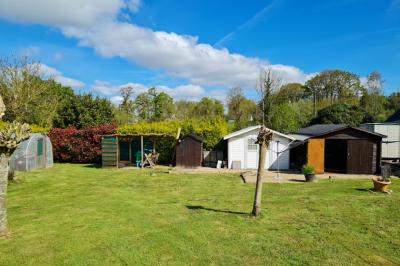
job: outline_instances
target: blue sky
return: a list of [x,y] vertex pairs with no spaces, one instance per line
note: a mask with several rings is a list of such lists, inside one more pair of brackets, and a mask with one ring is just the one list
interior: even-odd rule
[[341,69],[351,71],[362,77],[375,70],[381,72],[385,80],[385,95],[400,90],[400,0],[375,1],[369,0],[302,1],[280,0],[215,1],[135,0],[17,0],[0,0],[0,30],[1,34],[0,51],[1,56],[27,54],[42,63],[44,71],[66,85],[71,85],[79,92],[92,92],[119,102],[118,91],[121,86],[132,85],[138,94],[149,86],[157,86],[177,99],[198,99],[207,95],[223,100],[228,89],[234,86],[241,86],[249,97],[256,97],[254,88],[260,68],[270,67],[287,82],[304,82],[314,74],[326,69]]

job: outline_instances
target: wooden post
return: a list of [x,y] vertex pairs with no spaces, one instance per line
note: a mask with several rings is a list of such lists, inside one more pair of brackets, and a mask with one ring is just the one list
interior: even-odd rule
[[116,137],[117,151],[117,168],[119,168],[119,155],[120,157],[119,148],[119,140],[117,135]]
[[141,135],[141,168],[144,168],[143,161],[144,163],[144,146],[143,135]]

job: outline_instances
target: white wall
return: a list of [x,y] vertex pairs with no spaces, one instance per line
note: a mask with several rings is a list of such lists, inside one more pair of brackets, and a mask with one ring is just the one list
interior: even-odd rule
[[382,134],[388,136],[382,139],[382,158],[400,158],[400,125],[396,124],[387,124],[381,123],[383,124],[364,124],[360,127],[376,133]]
[[[246,159],[251,156],[247,156],[247,139],[252,138],[257,139],[259,128],[241,135],[228,139],[228,162],[229,168],[232,168],[232,161],[241,161],[241,168],[246,170]],[[275,134],[270,144],[270,148],[268,149],[267,154],[266,168],[271,169],[277,169],[277,157],[276,150],[282,151],[286,149],[290,142],[290,140]],[[279,155],[279,169],[284,170],[289,170],[289,149]],[[257,168],[258,162],[258,150],[257,155],[256,162],[251,169]],[[279,149],[277,146],[277,141],[279,141]]]

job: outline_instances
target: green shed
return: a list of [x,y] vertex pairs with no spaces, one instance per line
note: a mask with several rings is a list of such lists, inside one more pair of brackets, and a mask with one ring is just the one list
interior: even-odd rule
[[155,151],[155,146],[156,140],[162,138],[171,136],[163,134],[145,134],[139,135],[106,135],[102,136],[102,167],[117,167],[132,166],[143,167],[143,163],[145,160],[145,154],[149,154]]

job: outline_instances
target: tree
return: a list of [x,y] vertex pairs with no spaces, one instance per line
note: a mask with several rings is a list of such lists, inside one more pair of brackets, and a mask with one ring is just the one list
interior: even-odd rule
[[197,102],[184,100],[179,100],[174,103],[174,115],[176,119],[185,120],[186,120],[190,119],[194,117],[194,111],[197,104]]
[[306,97],[307,96],[305,86],[299,83],[289,83],[280,87],[280,88],[274,95],[274,104],[292,103],[297,102]]
[[400,109],[400,92],[394,92],[396,93],[392,93],[389,97],[388,95],[387,101],[385,107],[388,111],[389,109],[390,114],[395,112],[396,111]]
[[25,57],[10,59],[6,58],[0,60],[0,92],[3,97],[4,102],[7,108],[5,115],[5,119],[9,121],[16,121],[26,123],[30,123],[45,127],[50,127],[57,113],[58,99],[57,90],[53,87],[56,83],[50,80],[44,80],[42,68],[38,62],[32,61]]
[[165,92],[161,92],[154,97],[154,121],[160,121],[167,120],[171,119],[174,111],[174,103],[172,97],[171,97],[166,93]]
[[136,98],[135,103],[136,111],[139,118],[143,121],[159,121],[167,119],[171,119],[174,111],[174,105],[173,100],[167,93],[163,92],[157,92],[156,87],[150,87],[147,92],[140,93]]
[[131,114],[134,110],[134,103],[131,99],[131,98],[133,94],[133,88],[129,86],[128,87],[124,87],[120,89],[120,93],[122,98],[122,101],[120,105],[119,106],[120,110],[121,110],[127,114]]
[[236,129],[240,129],[245,127],[252,123],[254,118],[255,118],[257,105],[253,101],[246,98],[243,94],[242,89],[238,87],[231,89],[228,95],[228,118],[234,120]]
[[343,104],[336,104],[320,110],[317,117],[311,121],[311,124],[345,124],[353,126],[357,126],[362,123],[366,123],[373,122],[373,117],[360,106],[355,106]]
[[336,101],[343,103],[354,104],[357,102],[362,90],[361,82],[358,76],[350,72],[339,70],[327,70],[323,71],[311,79],[307,81],[305,85],[307,94],[312,95],[314,103],[314,113],[316,116],[317,108],[317,101],[322,100],[328,99],[332,105]]
[[299,118],[298,120],[298,115],[295,109],[291,107],[291,105],[287,103],[286,103],[278,105],[274,105],[271,111],[269,120],[270,122],[269,127],[274,130],[284,133],[290,133],[295,132],[301,127],[300,122]]
[[269,116],[272,110],[273,100],[273,93],[276,92],[281,85],[281,80],[269,67],[260,73],[258,82],[257,86],[257,90],[259,94],[261,99],[258,105],[259,105],[260,115],[261,117],[259,118],[263,125],[269,122]]
[[376,121],[384,121],[388,115],[385,109],[386,97],[382,95],[383,91],[384,82],[380,73],[376,71],[374,71],[367,76],[367,80],[366,82],[364,91],[360,102],[362,107],[374,117]]
[[[27,124],[22,124],[15,122],[13,122],[0,131],[0,235],[6,233],[7,227],[7,216],[6,201],[7,187],[9,171],[9,160],[12,153],[20,142],[28,138],[30,129]],[[7,109],[0,105],[1,112],[0,119],[3,117],[3,112]],[[3,102],[1,95],[0,97],[0,103]]]
[[68,101],[63,104],[59,111],[60,114],[57,119],[55,123],[56,126],[64,128],[73,126],[79,129],[82,128],[96,126],[111,123],[115,121],[114,110],[112,104],[108,99],[104,99],[99,97],[94,97],[90,94],[86,94],[82,95],[73,95],[69,96]]
[[203,120],[218,118],[223,118],[224,116],[224,108],[223,104],[219,101],[218,100],[206,97],[204,97],[199,101],[201,102],[197,103],[194,109],[194,116],[199,119],[205,119]]
[[258,135],[257,139],[257,143],[259,146],[259,161],[257,174],[256,189],[254,199],[252,214],[255,217],[259,216],[261,212],[262,187],[265,168],[266,153],[269,146],[269,144],[272,139],[273,133],[264,126],[262,126]]

